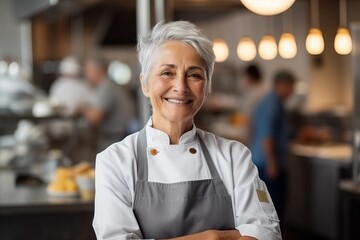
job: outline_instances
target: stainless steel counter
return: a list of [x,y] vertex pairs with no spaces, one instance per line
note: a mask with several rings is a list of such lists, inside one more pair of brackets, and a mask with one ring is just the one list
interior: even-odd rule
[[313,233],[314,235],[328,239],[340,239],[340,223],[338,215],[340,207],[339,198],[339,184],[342,179],[347,178],[351,176],[351,160],[352,150],[350,145],[329,145],[313,146],[297,144],[291,146],[291,156],[286,163],[287,164],[288,188],[288,220],[290,224],[309,232]]
[[79,240],[84,239],[96,239],[91,225],[94,211],[93,201],[87,201],[83,200],[78,197],[70,198],[63,198],[48,196],[45,185],[33,187],[23,186],[15,186],[15,174],[11,171],[0,170],[0,239],[4,240],[29,239],[44,239],[60,240],[75,239]]
[[0,214],[7,209],[14,208],[14,210],[22,208],[29,207],[41,209],[44,207],[58,207],[62,206],[64,208],[74,206],[89,210],[93,210],[93,201],[83,200],[78,197],[55,197],[48,195],[46,189],[46,185],[38,186],[15,186],[15,175],[13,171],[7,170],[0,170]]
[[352,149],[351,145],[345,144],[333,144],[317,145],[307,145],[296,143],[291,145],[290,151],[292,155],[299,157],[311,158],[313,162],[314,161],[326,164],[336,165],[347,166],[351,164],[352,156]]

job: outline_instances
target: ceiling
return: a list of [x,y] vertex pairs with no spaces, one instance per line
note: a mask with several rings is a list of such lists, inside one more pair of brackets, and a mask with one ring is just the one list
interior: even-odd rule
[[[135,10],[137,0],[13,0],[14,9],[18,18],[29,18],[41,15],[47,16],[51,15],[52,17],[62,15],[70,15],[78,14],[93,8],[97,8],[105,6],[110,6],[116,8]],[[169,7],[175,14],[185,12],[190,13],[209,12],[214,14],[233,10],[244,9],[244,8],[240,0],[165,0]],[[321,2],[332,1],[340,1],[338,0],[320,0]],[[296,0],[299,1],[311,1],[309,0]]]
[[[80,14],[87,11],[91,11],[91,9],[116,8],[121,9],[136,10],[136,0],[14,0],[13,4],[15,12],[18,18],[46,17],[53,18],[59,16],[70,16]],[[240,9],[243,7],[240,0],[165,0],[168,5],[169,9],[173,9],[173,12],[200,12],[222,12],[236,9]]]

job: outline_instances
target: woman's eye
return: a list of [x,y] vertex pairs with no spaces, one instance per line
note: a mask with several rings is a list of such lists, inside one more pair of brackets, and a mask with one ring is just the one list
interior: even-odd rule
[[171,77],[169,76],[173,76],[173,73],[169,71],[166,71],[161,74],[161,75]]
[[202,75],[195,73],[191,74],[189,74],[189,77],[199,79],[203,79]]

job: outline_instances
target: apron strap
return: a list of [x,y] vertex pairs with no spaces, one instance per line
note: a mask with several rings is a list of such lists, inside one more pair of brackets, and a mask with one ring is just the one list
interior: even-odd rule
[[141,180],[148,180],[148,170],[147,151],[146,132],[146,127],[145,127],[139,132],[137,142],[137,171],[138,179]]
[[200,144],[201,148],[205,158],[207,164],[210,172],[213,179],[220,180],[221,180],[220,176],[215,166],[210,154],[209,153],[208,149],[200,136],[200,135],[198,132],[197,134]]
[[[145,127],[139,132],[137,142],[137,171],[138,179],[148,181],[148,169],[147,150],[146,131],[146,127]],[[199,134],[200,133],[197,133],[197,137],[199,140],[201,149],[203,153],[210,172],[213,179],[220,180],[221,180],[220,176],[216,168],[207,148],[205,144]]]

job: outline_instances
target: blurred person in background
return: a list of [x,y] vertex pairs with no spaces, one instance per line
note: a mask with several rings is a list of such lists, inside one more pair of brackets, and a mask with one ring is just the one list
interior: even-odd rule
[[[60,62],[59,71],[60,76],[55,81],[51,87],[49,95],[51,102],[62,107],[60,113],[61,114],[67,117],[77,116],[77,109],[85,106],[89,104],[93,94],[89,86],[84,80],[80,78],[81,68],[80,64],[76,58],[72,56],[67,56]],[[51,121],[49,128],[52,144],[58,148],[60,148],[75,161],[81,161],[83,157],[78,149],[85,149],[85,147],[79,147],[80,139],[84,140],[87,138],[88,126],[84,121],[77,121],[80,119],[70,118],[68,119],[60,119]]]
[[290,129],[286,111],[284,106],[287,99],[293,92],[295,77],[289,72],[285,71],[281,71],[274,75],[273,83],[274,87],[258,104],[254,112],[252,120],[252,141],[251,148],[253,156],[253,161],[258,168],[260,178],[264,180],[272,197],[275,206],[279,214],[280,220],[284,219],[285,202],[286,192],[286,184],[284,163],[287,152],[288,141],[290,140]]
[[115,83],[115,82],[108,78],[107,71],[107,63],[105,60],[98,58],[90,58],[85,61],[84,71],[85,77],[88,83],[91,85],[95,92],[94,98],[92,100],[90,105],[79,109],[80,114],[85,117],[94,128],[97,134],[97,152],[100,152],[113,143],[121,140],[125,137],[129,119],[131,118],[130,109],[128,109],[129,103],[130,101],[121,86]]
[[242,88],[243,92],[242,107],[242,111],[246,116],[249,119],[251,119],[254,110],[259,102],[266,93],[265,90],[262,79],[262,75],[261,71],[258,66],[254,64],[250,64],[245,70]]
[[50,99],[58,104],[62,105],[64,108],[63,112],[65,116],[70,116],[76,114],[76,111],[79,107],[87,105],[89,103],[91,96],[91,90],[85,81],[83,81],[80,77],[81,68],[80,64],[75,57],[67,56],[61,62],[59,66],[59,72],[60,76],[53,84],[50,89]]
[[266,93],[264,85],[262,79],[262,74],[260,68],[255,64],[249,64],[244,71],[244,75],[241,88],[242,86],[241,108],[241,112],[243,115],[245,120],[244,122],[246,130],[246,134],[243,140],[245,145],[249,146],[251,142],[252,128],[251,120],[254,111],[257,105],[262,98]]

